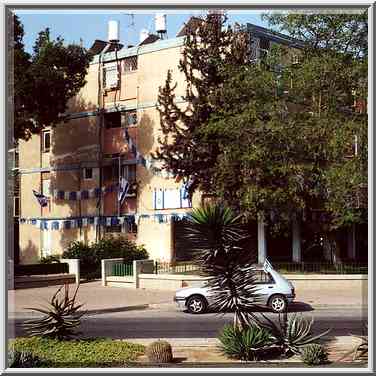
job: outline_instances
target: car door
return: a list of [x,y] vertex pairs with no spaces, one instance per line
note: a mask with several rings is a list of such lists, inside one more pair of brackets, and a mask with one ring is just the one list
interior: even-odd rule
[[258,292],[260,295],[261,303],[266,304],[270,296],[274,293],[276,285],[276,284],[270,273],[266,273],[266,272],[262,270],[258,270],[260,271],[257,271],[257,280]]

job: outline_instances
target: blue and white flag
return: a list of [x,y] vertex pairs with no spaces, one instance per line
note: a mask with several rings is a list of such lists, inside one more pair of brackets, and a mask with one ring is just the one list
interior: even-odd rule
[[183,186],[182,197],[184,200],[189,198],[189,190],[193,184],[194,183],[194,179],[193,178],[189,178],[189,179]]
[[273,270],[273,268],[270,262],[266,259],[265,259],[263,267],[263,269],[266,273],[270,271],[271,270]]
[[118,200],[120,204],[121,205],[122,205],[125,199],[127,193],[129,189],[129,184],[127,180],[123,177],[122,177],[120,181],[118,195]]
[[33,189],[33,193],[35,197],[36,197],[38,201],[41,206],[42,207],[46,207],[48,204],[48,198],[42,194],[34,190]]

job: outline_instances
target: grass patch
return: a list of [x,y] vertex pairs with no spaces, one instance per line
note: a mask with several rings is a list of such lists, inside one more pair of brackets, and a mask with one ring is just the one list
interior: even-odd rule
[[40,358],[44,367],[126,367],[139,356],[143,354],[145,349],[143,345],[135,344],[120,340],[115,340],[104,338],[100,338],[73,340],[65,340],[47,339],[39,337],[20,337],[10,342],[10,346],[19,351],[29,351]]

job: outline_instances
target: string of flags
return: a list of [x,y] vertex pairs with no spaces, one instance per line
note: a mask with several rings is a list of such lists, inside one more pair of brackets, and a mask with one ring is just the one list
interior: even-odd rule
[[[94,188],[86,190],[72,191],[57,190],[57,189],[53,190],[53,198],[56,200],[71,200],[75,201],[78,200],[82,200],[94,198],[99,198],[101,194],[104,194],[114,192],[119,192],[119,184],[113,184],[108,186],[100,188]],[[128,192],[128,188],[127,191],[124,195]],[[129,183],[128,186],[129,189]]]
[[155,214],[132,214],[120,216],[102,216],[82,217],[54,219],[40,218],[20,218],[20,224],[30,224],[42,230],[54,230],[69,229],[82,228],[90,226],[97,226],[99,225],[108,227],[126,224],[126,225],[130,226],[134,224],[139,224],[141,219],[150,219],[154,222],[159,223],[171,223],[171,221],[181,221],[189,215],[186,213],[157,213]]

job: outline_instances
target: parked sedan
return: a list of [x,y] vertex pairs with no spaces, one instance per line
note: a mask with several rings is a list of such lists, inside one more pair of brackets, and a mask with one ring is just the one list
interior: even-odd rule
[[[295,297],[295,289],[291,282],[281,275],[267,262],[263,267],[256,269],[258,280],[258,293],[261,294],[261,299],[256,303],[259,305],[264,305],[270,307],[274,312],[279,313],[284,311],[287,307],[287,305],[293,301]],[[211,292],[207,287],[203,286],[204,287],[187,287],[176,291],[174,299],[180,309],[184,309],[193,314],[203,313],[209,309],[211,305]]]

